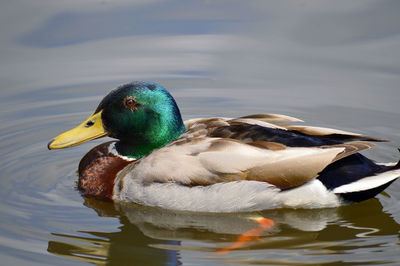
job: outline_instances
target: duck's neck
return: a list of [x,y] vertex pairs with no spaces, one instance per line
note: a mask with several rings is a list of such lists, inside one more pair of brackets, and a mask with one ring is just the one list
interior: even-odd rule
[[151,130],[126,139],[120,139],[115,145],[117,152],[121,155],[131,158],[139,159],[145,156],[154,150],[162,147],[166,145],[173,140],[177,138],[185,131],[185,127],[181,119],[175,123],[165,125],[159,128],[155,127]]

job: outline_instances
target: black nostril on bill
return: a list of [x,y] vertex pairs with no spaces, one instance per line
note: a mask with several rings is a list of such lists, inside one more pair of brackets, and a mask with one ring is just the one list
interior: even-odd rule
[[91,120],[87,122],[85,126],[86,127],[90,127],[94,125],[94,121],[92,120]]

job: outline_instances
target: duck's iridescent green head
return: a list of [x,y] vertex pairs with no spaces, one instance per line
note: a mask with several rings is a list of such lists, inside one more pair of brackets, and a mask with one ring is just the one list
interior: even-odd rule
[[[119,87],[108,94],[101,102],[93,114],[78,127],[60,135],[54,139],[49,144],[49,149],[55,149],[75,146],[92,139],[107,135],[120,140],[117,144],[117,151],[122,155],[137,158],[142,157],[155,149],[162,147],[172,140],[178,137],[185,129],[180,112],[175,101],[168,91],[161,86],[155,83],[145,82],[133,82]],[[83,139],[79,137],[83,135]]]

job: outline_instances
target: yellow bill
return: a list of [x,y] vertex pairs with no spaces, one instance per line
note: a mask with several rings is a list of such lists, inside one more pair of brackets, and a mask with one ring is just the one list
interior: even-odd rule
[[99,113],[93,114],[80,125],[66,132],[59,135],[53,139],[48,143],[48,149],[61,149],[76,146],[88,141],[99,138],[109,135],[109,133],[105,131],[101,118],[102,110]]

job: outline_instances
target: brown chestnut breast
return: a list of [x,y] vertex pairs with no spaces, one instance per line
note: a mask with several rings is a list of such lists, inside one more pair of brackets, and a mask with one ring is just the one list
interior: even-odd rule
[[116,142],[112,141],[98,145],[88,152],[81,160],[79,166],[79,175],[78,188],[84,196],[91,196],[103,199],[112,199],[114,183],[117,173],[134,160],[126,160],[111,152],[110,151],[110,146]]

